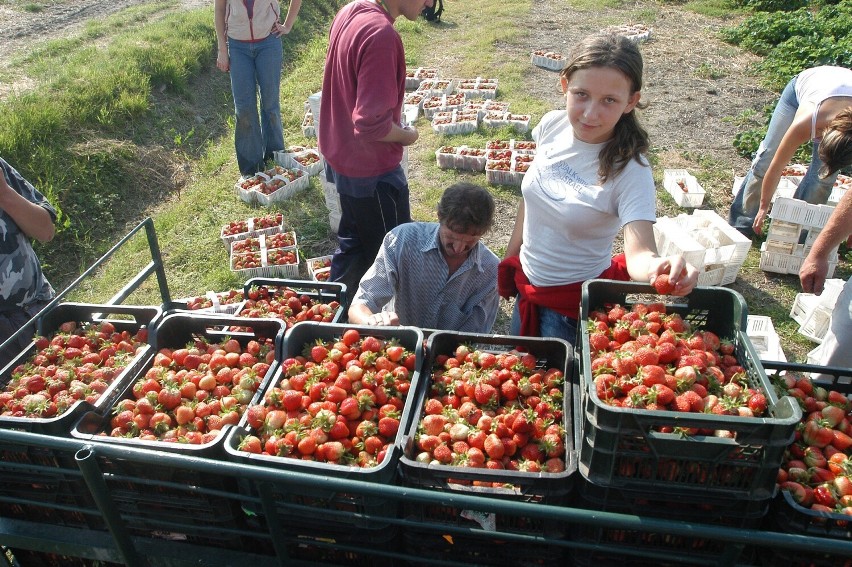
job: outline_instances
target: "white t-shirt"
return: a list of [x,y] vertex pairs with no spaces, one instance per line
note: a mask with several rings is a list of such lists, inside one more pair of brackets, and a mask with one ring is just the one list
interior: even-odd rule
[[656,221],[656,202],[654,181],[650,166],[631,160],[622,172],[601,186],[598,177],[598,155],[603,144],[588,144],[574,138],[566,110],[548,112],[533,131],[533,138],[537,143],[536,156],[522,183],[522,194],[525,201],[525,212],[520,260],[526,276],[533,285],[545,287],[579,282],[594,278],[610,266],[614,239],[623,225],[636,220]]
[[852,97],[852,70],[843,67],[831,66],[819,66],[802,71],[796,78],[795,89],[797,100],[800,104],[807,102],[814,105],[812,119],[811,140],[819,139],[816,130],[817,116],[822,102],[829,98],[836,97]]

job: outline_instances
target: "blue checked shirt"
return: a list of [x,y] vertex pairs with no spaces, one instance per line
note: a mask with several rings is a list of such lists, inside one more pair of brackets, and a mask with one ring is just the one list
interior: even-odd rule
[[440,251],[438,236],[439,223],[414,222],[397,226],[386,235],[375,261],[363,277],[352,303],[363,303],[374,313],[384,310],[397,312],[401,324],[425,328],[481,333],[490,333],[496,317],[499,301],[496,285],[498,258],[480,241],[462,265],[448,278],[448,267]]

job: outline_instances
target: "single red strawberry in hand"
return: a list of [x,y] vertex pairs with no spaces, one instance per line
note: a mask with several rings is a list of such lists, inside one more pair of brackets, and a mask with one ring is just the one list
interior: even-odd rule
[[675,285],[670,281],[669,274],[659,274],[655,279],[652,285],[656,290],[658,294],[665,295],[671,294],[675,289]]

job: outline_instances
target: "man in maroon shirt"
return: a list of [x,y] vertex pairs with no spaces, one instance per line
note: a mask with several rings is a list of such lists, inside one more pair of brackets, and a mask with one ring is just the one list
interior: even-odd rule
[[385,234],[397,225],[410,221],[409,193],[407,181],[400,165],[404,147],[412,144],[419,138],[416,129],[401,122],[406,70],[404,49],[401,38],[392,23],[401,15],[413,22],[433,0],[357,0],[346,5],[337,14],[331,27],[323,80],[319,126],[319,147],[325,159],[327,181],[335,183],[341,201],[341,217],[338,232],[339,245],[332,260],[331,280],[343,282],[354,294],[363,275],[374,261]]

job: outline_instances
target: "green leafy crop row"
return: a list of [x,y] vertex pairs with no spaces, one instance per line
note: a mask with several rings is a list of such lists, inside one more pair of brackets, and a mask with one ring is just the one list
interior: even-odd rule
[[[767,87],[780,91],[793,76],[805,69],[821,65],[852,67],[852,31],[849,24],[852,20],[852,0],[812,2],[801,0],[742,0],[739,4],[756,11],[739,26],[722,29],[722,36],[725,41],[762,56],[761,61],[755,66]],[[733,144],[743,156],[753,155],[766,129],[765,124],[761,127],[739,133]],[[799,158],[810,160],[810,148],[801,148]],[[772,109],[768,108],[766,115],[767,124]]]

